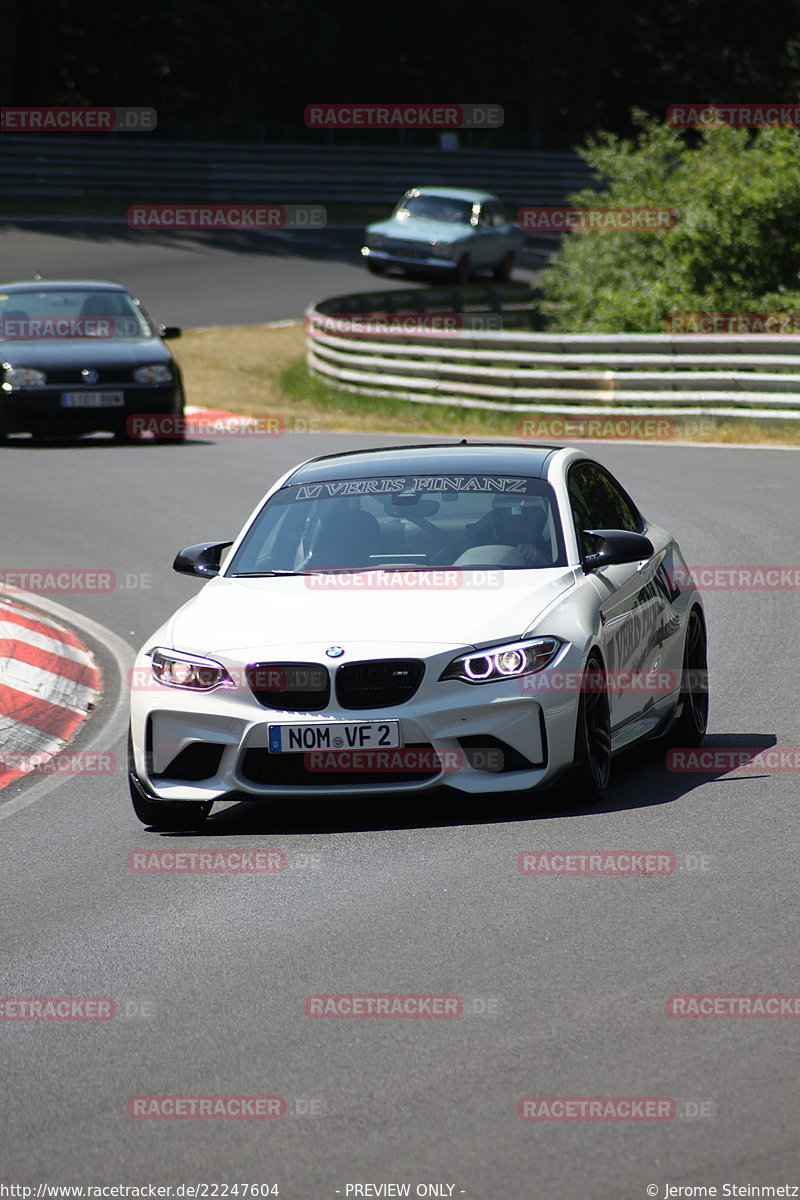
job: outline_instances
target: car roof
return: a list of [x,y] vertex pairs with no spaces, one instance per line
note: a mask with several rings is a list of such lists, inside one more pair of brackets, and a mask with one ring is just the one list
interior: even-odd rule
[[39,291],[49,291],[62,290],[66,288],[78,291],[90,291],[102,290],[123,292],[127,294],[127,290],[120,284],[107,281],[79,279],[65,280],[45,280],[33,279],[25,281],[0,282],[0,289],[6,292],[28,291],[32,289]]
[[498,200],[497,196],[484,190],[449,187],[439,187],[430,185],[408,189],[423,195],[434,195],[450,199],[460,199],[482,203],[488,200]]
[[285,480],[284,486],[328,480],[401,475],[452,474],[520,475],[529,477],[544,478],[547,459],[563,447],[552,445],[463,441],[459,443],[424,444],[359,450],[317,457],[302,464]]

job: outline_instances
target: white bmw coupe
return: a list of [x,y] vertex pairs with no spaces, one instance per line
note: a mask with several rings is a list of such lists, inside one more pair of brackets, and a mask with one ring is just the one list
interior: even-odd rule
[[132,682],[129,781],[134,810],[142,822],[159,829],[192,828],[206,818],[214,802],[417,792],[445,785],[468,794],[537,790],[566,774],[578,803],[596,803],[608,786],[612,755],[633,743],[656,736],[689,747],[703,739],[709,714],[704,606],[674,537],[647,519],[610,472],[579,449],[544,445],[464,442],[351,452],[318,457],[293,468],[271,488],[234,542],[201,543],[177,554],[174,569],[208,580],[202,590],[148,639],[137,659]]

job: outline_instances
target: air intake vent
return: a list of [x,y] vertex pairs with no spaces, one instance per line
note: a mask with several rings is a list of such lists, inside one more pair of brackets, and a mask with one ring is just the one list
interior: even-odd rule
[[418,660],[377,660],[343,665],[337,669],[335,680],[337,702],[343,709],[358,710],[392,707],[408,701],[416,692],[424,675],[424,664]]
[[326,667],[313,663],[256,663],[248,666],[246,670],[247,681],[258,702],[269,709],[303,712],[319,711],[328,706],[330,698],[330,678]]

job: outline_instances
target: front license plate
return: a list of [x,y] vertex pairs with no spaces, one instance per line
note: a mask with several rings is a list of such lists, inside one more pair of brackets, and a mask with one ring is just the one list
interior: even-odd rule
[[295,753],[323,749],[335,750],[368,748],[372,749],[397,747],[401,746],[399,721],[379,722],[330,722],[310,724],[270,725],[268,729],[269,737],[269,753]]
[[67,407],[93,408],[98,407],[117,407],[125,405],[124,393],[120,391],[109,391],[105,392],[81,392],[61,393],[61,407]]

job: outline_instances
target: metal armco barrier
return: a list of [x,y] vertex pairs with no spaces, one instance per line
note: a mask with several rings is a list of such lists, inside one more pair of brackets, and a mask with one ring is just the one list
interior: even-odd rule
[[410,186],[425,184],[486,188],[511,203],[560,204],[575,190],[599,185],[591,169],[576,154],[415,148],[324,146],[293,146],[258,143],[187,143],[159,141],[134,135],[22,136],[3,134],[0,138],[0,195],[125,197],[146,201],[195,202],[326,202],[395,203]]
[[[375,395],[392,395],[414,400],[521,411],[580,408],[585,413],[641,413],[660,412],[795,419],[800,417],[800,335],[566,334],[474,328],[474,321],[455,320],[445,329],[406,320],[396,329],[390,320],[371,331],[362,321],[333,320],[338,313],[443,312],[475,314],[476,310],[506,314],[509,305],[516,305],[513,323],[518,323],[521,294],[490,287],[469,289],[434,289],[343,297],[321,302],[307,311],[307,361],[311,372],[344,387]],[[390,295],[394,308],[385,307]]]

